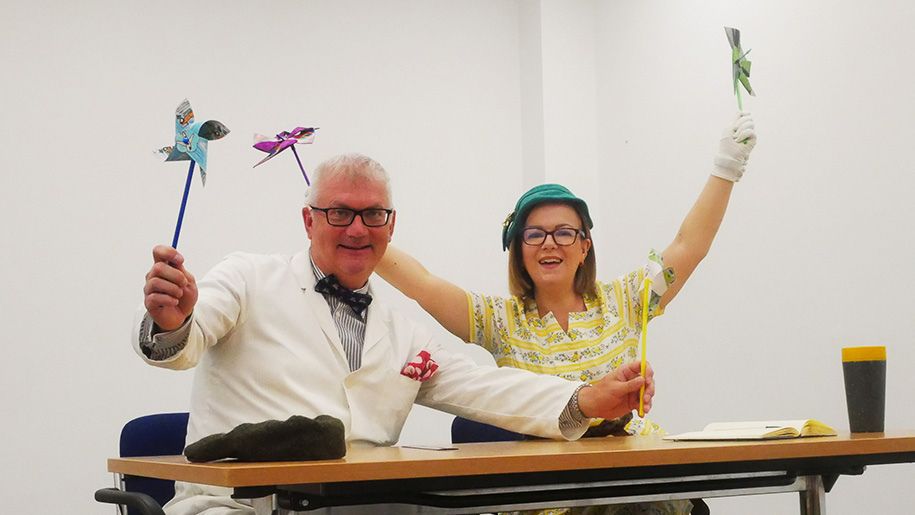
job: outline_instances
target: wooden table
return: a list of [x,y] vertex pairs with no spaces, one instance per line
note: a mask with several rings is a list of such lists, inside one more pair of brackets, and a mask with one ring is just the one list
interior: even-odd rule
[[[108,471],[123,474],[185,481],[234,488],[238,498],[268,498],[271,506],[275,503],[281,512],[335,506],[333,513],[463,513],[558,506],[581,506],[627,502],[799,491],[802,514],[823,514],[826,494],[840,474],[861,475],[867,465],[915,462],[915,432],[887,432],[763,441],[723,442],[670,442],[651,437],[586,439],[574,442],[534,441],[456,445],[457,450],[443,451],[408,448],[351,447],[345,459],[311,462],[240,463],[228,462],[193,464],[180,456],[108,459]],[[270,512],[263,499],[255,505],[259,512]]]

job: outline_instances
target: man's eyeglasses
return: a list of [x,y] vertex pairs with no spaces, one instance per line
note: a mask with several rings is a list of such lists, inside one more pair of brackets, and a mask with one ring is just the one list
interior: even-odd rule
[[532,246],[541,246],[545,241],[547,236],[551,236],[556,245],[563,246],[569,246],[575,243],[580,235],[583,239],[585,236],[584,230],[567,227],[558,228],[552,231],[546,231],[542,229],[533,227],[523,229],[522,238],[523,243]]
[[351,225],[357,214],[361,217],[363,225],[367,227],[381,227],[387,224],[393,209],[373,208],[369,208],[361,210],[355,210],[347,208],[321,208],[314,206],[308,206],[313,210],[322,212],[325,214],[328,224],[332,226],[343,227]]

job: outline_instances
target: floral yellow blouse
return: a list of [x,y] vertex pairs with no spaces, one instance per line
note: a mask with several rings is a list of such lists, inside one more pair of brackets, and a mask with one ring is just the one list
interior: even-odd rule
[[[535,300],[513,297],[505,298],[468,292],[471,342],[481,345],[493,355],[498,365],[529,370],[537,373],[553,375],[576,381],[594,382],[610,373],[621,365],[639,358],[642,307],[641,294],[644,277],[647,273],[665,284],[660,288],[653,287],[649,306],[649,320],[664,313],[658,306],[660,295],[673,280],[671,272],[656,273],[663,268],[659,256],[652,251],[648,265],[635,270],[608,283],[596,282],[596,295],[584,296],[585,312],[570,313],[568,331],[564,331],[551,312],[540,318]],[[626,429],[632,434],[648,434],[661,432],[659,426],[635,416]]]
[[[638,359],[642,320],[642,285],[646,274],[662,286],[653,288],[649,302],[649,320],[664,313],[658,306],[662,293],[674,280],[672,271],[664,268],[660,257],[652,250],[647,265],[607,283],[596,282],[596,296],[584,296],[585,311],[569,314],[568,331],[564,331],[551,312],[540,318],[535,300],[515,297],[504,298],[468,292],[470,341],[486,348],[494,357],[498,365],[524,369],[576,381],[595,382],[621,365]],[[641,514],[669,515],[688,514],[693,506],[688,500],[572,508],[561,508],[513,513],[547,515],[618,515]],[[634,416],[626,427],[627,432],[635,435],[664,434],[660,427],[647,419]],[[594,420],[593,426],[602,421]]]

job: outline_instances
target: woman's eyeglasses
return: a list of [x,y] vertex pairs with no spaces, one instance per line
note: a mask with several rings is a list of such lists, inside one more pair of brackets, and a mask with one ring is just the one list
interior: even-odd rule
[[524,244],[532,246],[541,246],[545,241],[547,236],[551,236],[556,245],[563,246],[569,246],[575,243],[580,235],[583,239],[585,236],[584,230],[567,227],[558,228],[552,231],[547,231],[543,229],[532,227],[524,229],[522,233],[522,240]]

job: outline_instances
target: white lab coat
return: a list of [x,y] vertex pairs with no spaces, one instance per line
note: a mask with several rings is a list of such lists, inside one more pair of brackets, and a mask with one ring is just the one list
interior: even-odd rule
[[[292,415],[331,415],[343,421],[347,443],[395,444],[413,402],[515,431],[551,438],[579,438],[588,424],[563,435],[557,421],[578,384],[556,377],[539,375],[516,369],[478,366],[466,357],[443,350],[421,328],[376,301],[368,309],[361,369],[351,372],[326,300],[313,289],[315,283],[307,250],[291,256],[232,253],[198,282],[199,299],[192,317],[190,334],[184,350],[164,361],[146,359],[139,347],[139,322],[134,332],[134,348],[149,364],[172,369],[196,368],[191,400],[187,442],[192,443],[205,436],[228,431],[241,423],[285,419]],[[228,490],[180,484],[169,513],[197,513],[215,506],[247,508],[229,499],[211,496],[228,494]],[[422,383],[399,374],[401,368],[424,348],[440,366],[431,379]],[[219,510],[210,513],[233,513]]]

